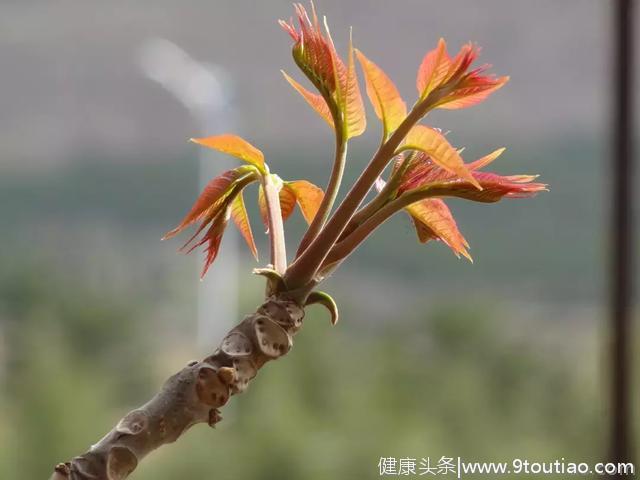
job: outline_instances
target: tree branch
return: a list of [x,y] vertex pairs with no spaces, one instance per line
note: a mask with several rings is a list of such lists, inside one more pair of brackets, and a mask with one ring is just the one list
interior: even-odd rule
[[228,333],[217,350],[203,360],[191,363],[167,380],[158,393],[146,404],[130,412],[108,433],[85,453],[66,463],[58,464],[50,480],[125,480],[148,453],[165,444],[175,441],[192,426],[201,423],[207,423],[212,427],[222,419],[219,408],[226,404],[230,397],[245,390],[260,368],[269,361],[278,359],[290,350],[293,336],[300,329],[305,309],[284,294],[268,298],[253,314],[248,316]]
[[415,152],[412,152],[404,159],[401,165],[393,174],[389,180],[378,194],[367,204],[355,213],[345,228],[338,241],[338,244],[372,215],[381,208],[394,196],[397,191],[403,176],[410,164]]
[[357,180],[323,229],[319,233],[309,246],[289,267],[285,275],[285,282],[292,288],[303,286],[313,279],[330,250],[339,238],[346,226],[376,180],[393,157],[397,148],[413,126],[419,121],[440,98],[438,94],[432,94],[425,100],[415,105],[412,110],[398,128],[377,151],[366,168]]
[[417,189],[406,193],[395,199],[387,203],[360,224],[349,234],[332,248],[319,270],[325,272],[334,270],[345,259],[376,229],[390,217],[404,208],[416,202],[437,196],[441,193],[442,188],[431,188]]

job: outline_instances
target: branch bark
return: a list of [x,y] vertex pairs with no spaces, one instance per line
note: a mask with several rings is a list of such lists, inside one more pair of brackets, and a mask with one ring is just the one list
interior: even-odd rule
[[148,453],[165,444],[174,442],[193,425],[205,422],[212,427],[222,419],[219,409],[226,404],[231,396],[243,392],[262,366],[269,361],[278,359],[291,349],[293,337],[301,327],[305,308],[284,294],[277,294],[267,299],[253,314],[249,315],[226,335],[218,349],[211,355],[200,361],[192,362],[168,379],[157,394],[147,403],[124,416],[114,428],[86,452],[68,462],[57,465],[50,480],[125,480]]

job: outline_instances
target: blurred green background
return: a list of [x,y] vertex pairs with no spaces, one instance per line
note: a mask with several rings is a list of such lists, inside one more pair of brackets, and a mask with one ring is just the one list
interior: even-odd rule
[[[376,478],[379,458],[462,456],[467,460],[602,461],[607,453],[607,358],[606,299],[609,166],[608,95],[609,12],[605,1],[482,2],[360,1],[344,3],[332,0],[317,5],[328,16],[339,47],[344,47],[346,26],[353,23],[356,45],[389,72],[411,104],[415,71],[423,54],[444,34],[454,49],[468,39],[477,40],[497,72],[511,74],[513,83],[476,109],[433,114],[427,121],[452,132],[449,137],[471,160],[505,144],[509,151],[494,164],[501,173],[539,173],[552,190],[535,199],[488,205],[450,202],[462,231],[471,243],[475,264],[457,259],[441,244],[418,245],[407,217],[393,218],[324,285],[341,308],[341,322],[332,329],[323,311],[310,309],[291,354],[262,371],[247,393],[237,397],[223,411],[225,420],[214,430],[198,425],[176,444],[151,454],[131,479],[277,479]],[[218,120],[219,131],[232,128],[263,149],[272,168],[285,179],[304,178],[324,184],[332,152],[330,132],[278,77],[281,66],[293,73],[288,39],[274,21],[291,15],[288,2],[145,2],[97,3],[0,2],[0,55],[10,66],[0,101],[0,217],[3,227],[0,254],[0,478],[25,479],[47,478],[53,464],[86,450],[128,410],[146,401],[168,375],[209,350],[197,336],[199,255],[175,255],[179,243],[158,241],[184,214],[198,192],[200,150],[184,141],[199,134],[200,122],[159,86],[145,78],[136,61],[137,49],[150,37],[169,38],[200,60],[224,67],[233,90],[229,116]],[[237,236],[226,237],[221,256],[236,242],[243,256],[224,265],[237,272],[240,315],[253,311],[262,298],[263,282],[250,274],[253,264]],[[346,183],[354,179],[376,144],[379,127],[369,111],[369,133],[353,142]],[[238,318],[217,318],[214,297],[211,315],[217,326],[211,348]],[[304,226],[299,214],[289,222],[290,251]],[[255,233],[261,233],[257,210],[251,208]],[[203,159],[213,165],[222,160],[214,155]],[[262,257],[266,256],[264,236],[259,235]],[[385,29],[394,31],[393,38],[380,38]]]

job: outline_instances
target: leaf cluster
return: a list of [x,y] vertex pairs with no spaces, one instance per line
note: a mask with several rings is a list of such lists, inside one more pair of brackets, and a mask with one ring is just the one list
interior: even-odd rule
[[[463,46],[456,55],[451,56],[443,39],[423,57],[416,76],[417,99],[410,110],[394,83],[379,66],[354,47],[350,35],[346,62],[338,54],[325,19],[322,28],[314,7],[310,16],[302,5],[295,4],[296,21],[279,21],[293,41],[292,54],[295,63],[314,88],[314,93],[283,71],[285,79],[334,131],[336,148],[332,171],[325,191],[307,180],[285,181],[271,172],[261,151],[240,137],[227,134],[192,140],[200,145],[232,155],[247,164],[223,173],[210,181],[183,220],[167,237],[175,235],[194,223],[200,224],[184,248],[191,250],[204,244],[206,255],[203,276],[218,254],[221,240],[229,218],[236,224],[257,260],[258,256],[242,190],[254,182],[259,184],[258,202],[262,219],[269,232],[271,249],[272,289],[291,292],[301,302],[322,303],[336,314],[334,301],[319,293],[310,294],[315,285],[328,275],[380,225],[397,212],[405,211],[413,223],[419,242],[442,241],[457,255],[471,259],[468,245],[444,199],[454,197],[491,204],[504,198],[530,197],[547,188],[545,184],[535,182],[534,175],[501,175],[482,170],[506,150],[500,148],[475,161],[465,162],[461,149],[454,147],[439,128],[419,123],[433,109],[458,110],[478,104],[507,83],[509,78],[487,73],[489,66],[472,67],[479,54],[478,47],[470,43]],[[365,131],[367,122],[355,64],[357,59],[363,73],[366,93],[382,126],[380,146],[338,207],[333,209],[346,161],[348,141]],[[283,223],[292,213],[297,203],[309,226],[290,264],[286,257]],[[378,192],[370,202],[361,204],[374,185]],[[390,171],[386,179],[381,178],[388,166]]]

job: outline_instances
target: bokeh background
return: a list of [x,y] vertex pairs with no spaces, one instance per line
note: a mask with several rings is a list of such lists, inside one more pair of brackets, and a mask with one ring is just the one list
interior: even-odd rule
[[[510,84],[479,107],[430,115],[429,123],[451,131],[448,138],[472,160],[502,145],[509,150],[494,165],[501,173],[539,173],[552,190],[532,200],[483,205],[451,201],[460,227],[471,243],[475,264],[456,259],[442,244],[418,245],[408,219],[398,216],[365,244],[324,286],[341,305],[342,322],[333,329],[322,311],[312,310],[290,356],[262,371],[250,390],[224,409],[225,421],[214,431],[201,426],[147,458],[132,479],[309,479],[378,477],[378,458],[462,456],[469,460],[601,461],[607,453],[607,315],[608,193],[611,187],[612,2],[603,0],[321,1],[316,6],[328,16],[338,48],[344,52],[349,24],[354,26],[354,44],[389,73],[410,105],[415,97],[414,76],[422,57],[443,35],[453,51],[469,39],[477,42],[496,73],[512,75]],[[272,168],[285,179],[307,178],[323,186],[333,153],[332,134],[280,76],[281,67],[301,80],[290,56],[290,40],[275,21],[292,15],[289,1],[4,1],[0,3],[0,220],[0,478],[25,479],[47,478],[53,464],[87,449],[127,411],[150,398],[166,376],[213,347],[229,327],[260,302],[264,283],[250,274],[255,265],[235,234],[226,237],[221,262],[202,285],[198,280],[200,255],[176,255],[177,243],[158,240],[189,208],[205,175],[229,166],[228,159],[199,151],[187,138],[232,130],[263,149]],[[369,131],[351,142],[347,184],[364,165],[378,140],[379,126],[369,109]],[[288,224],[291,246],[305,227],[299,215]],[[268,251],[261,234],[263,264]],[[261,231],[253,208],[254,230]]]

